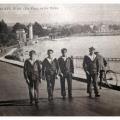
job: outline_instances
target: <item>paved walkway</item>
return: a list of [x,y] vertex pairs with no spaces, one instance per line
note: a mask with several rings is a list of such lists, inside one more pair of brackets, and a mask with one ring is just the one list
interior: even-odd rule
[[47,99],[46,83],[47,82],[43,81],[40,87],[40,100],[39,105],[38,107],[34,106],[29,106],[28,95],[28,91],[27,86],[24,79],[23,74],[22,68],[17,67],[6,63],[0,62],[0,115],[3,116],[29,116],[27,115],[34,116],[58,116],[68,115],[72,116],[77,115],[93,116],[120,115],[120,95],[119,91],[116,91],[104,88],[101,91],[101,97],[96,99],[95,98],[91,99],[88,98],[86,92],[86,84],[81,82],[75,81],[73,79],[73,100],[71,101],[67,99],[63,101],[60,95],[60,85],[59,80],[56,80],[55,90],[54,95],[54,101],[50,104]]

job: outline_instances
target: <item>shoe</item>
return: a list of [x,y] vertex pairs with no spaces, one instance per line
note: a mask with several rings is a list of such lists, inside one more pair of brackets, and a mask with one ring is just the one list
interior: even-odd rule
[[51,101],[51,97],[48,97],[48,101]]
[[49,98],[48,96],[48,101],[52,101],[53,99],[54,98],[50,96]]
[[51,100],[53,100],[53,96],[51,96]]
[[63,96],[63,99],[66,99],[66,96]]
[[40,102],[37,100],[35,100],[35,104],[38,104]]
[[100,89],[102,89],[101,85],[99,88]]
[[33,101],[30,101],[30,105],[32,106],[33,105]]
[[68,99],[72,99],[72,95],[67,96],[70,98]]
[[89,94],[89,98],[92,98],[92,96],[93,95]]
[[95,97],[100,97],[100,94],[96,94]]

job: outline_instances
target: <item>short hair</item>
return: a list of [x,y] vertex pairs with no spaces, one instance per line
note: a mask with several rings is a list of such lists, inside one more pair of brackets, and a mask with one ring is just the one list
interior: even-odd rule
[[54,51],[51,49],[48,49],[47,52],[48,54],[51,50],[52,54]]
[[35,50],[31,50],[29,53],[29,57],[30,56],[37,53],[36,52]]
[[95,48],[94,47],[90,47],[89,50],[95,50]]
[[63,51],[67,51],[67,48],[62,48],[61,51],[63,54]]

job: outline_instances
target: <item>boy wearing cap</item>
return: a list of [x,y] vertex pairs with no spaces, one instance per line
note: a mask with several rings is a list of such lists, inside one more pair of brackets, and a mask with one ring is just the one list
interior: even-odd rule
[[89,95],[89,97],[92,97],[92,83],[94,88],[95,97],[99,97],[100,95],[98,89],[98,80],[97,82],[99,71],[99,64],[97,56],[94,54],[95,50],[95,48],[94,47],[90,47],[89,50],[89,55],[84,56],[83,65],[83,67],[85,71],[87,78],[87,92]]
[[35,100],[35,104],[37,104],[39,99],[39,85],[41,82],[42,71],[40,70],[42,70],[42,66],[41,61],[36,60],[36,52],[33,50],[32,49],[29,53],[30,58],[25,61],[24,66],[24,71],[23,69],[24,73],[24,77],[26,81],[27,85],[28,84],[29,93],[30,101],[31,106]]
[[99,63],[99,67],[100,75],[99,76],[100,80],[100,84],[98,85],[100,85],[100,89],[101,89],[102,81],[103,81],[103,77],[106,73],[107,62],[105,58],[101,55],[100,55],[98,51],[95,51],[95,54],[98,58]]

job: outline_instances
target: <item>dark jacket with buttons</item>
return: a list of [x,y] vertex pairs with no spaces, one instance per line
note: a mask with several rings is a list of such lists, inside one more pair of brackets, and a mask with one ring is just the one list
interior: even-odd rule
[[99,63],[97,55],[93,61],[92,61],[89,56],[85,55],[87,56],[84,56],[83,65],[83,67],[86,73],[87,70],[90,74],[97,73],[99,72]]
[[42,64],[42,72],[44,77],[47,75],[51,75],[58,74],[58,68],[59,70],[58,62],[56,58],[54,59],[53,60],[51,63],[46,59],[48,58],[45,58]]
[[65,61],[64,60],[61,56],[58,60],[60,73],[67,74],[67,73],[70,74],[74,73],[74,69],[73,60],[71,57],[67,57]]
[[34,80],[39,80],[41,83],[42,71],[42,65],[41,61],[36,60],[33,64],[33,66],[30,62],[29,59],[27,59],[24,64],[24,70],[23,68],[24,74],[25,79]]
[[102,55],[98,54],[97,57],[98,57],[99,65],[99,69],[101,70],[105,70],[105,68],[107,65],[107,61],[106,60]]

